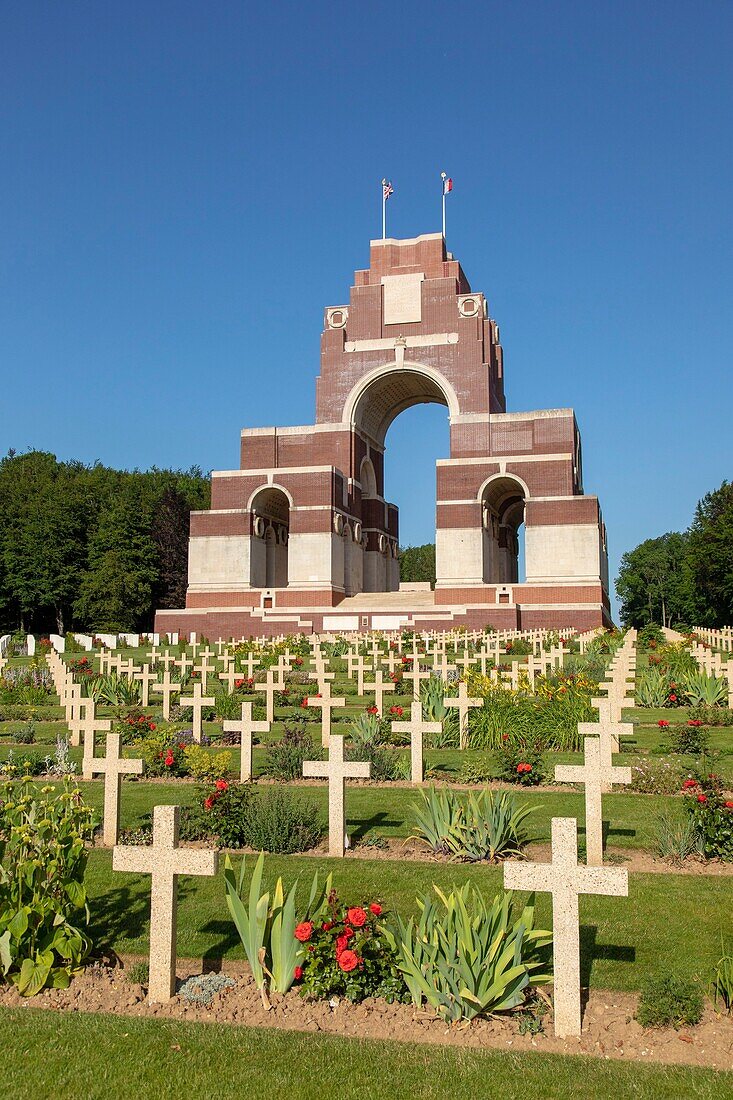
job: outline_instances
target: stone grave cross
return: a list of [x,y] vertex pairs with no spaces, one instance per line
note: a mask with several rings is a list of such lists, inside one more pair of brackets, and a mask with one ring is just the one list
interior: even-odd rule
[[235,668],[235,664],[233,660],[229,660],[226,664],[225,670],[219,673],[218,677],[221,681],[225,682],[227,686],[227,690],[230,695],[234,692],[234,681],[242,678]]
[[149,1001],[154,1002],[168,1002],[175,993],[176,928],[177,922],[177,879],[180,874],[214,876],[218,866],[218,852],[210,850],[180,849],[178,843],[180,807],[157,805],[153,811],[153,846],[114,846],[112,863],[113,870],[152,875],[151,900],[149,978]]
[[120,756],[120,746],[121,738],[119,734],[109,733],[106,739],[106,755],[102,758],[94,758],[89,761],[90,776],[97,774],[104,774],[104,785],[103,837],[105,845],[113,847],[117,844],[119,831],[119,804],[122,778],[123,774],[139,775],[143,772],[143,759],[125,759]]
[[345,848],[345,782],[347,778],[369,778],[371,765],[367,762],[345,762],[344,757],[344,739],[342,735],[332,735],[329,742],[329,756],[327,761],[314,761],[304,760],[303,765],[303,776],[307,778],[327,778],[329,787],[329,855],[333,857],[343,857]]
[[543,864],[510,860],[504,863],[504,885],[506,889],[547,892],[552,894],[553,922],[554,1024],[556,1037],[580,1036],[581,1030],[580,944],[578,896],[582,894],[628,896],[628,872],[623,868],[587,867],[577,863],[577,821],[573,818],[552,818],[552,862]]
[[163,700],[162,713],[165,721],[170,721],[170,701],[171,695],[180,693],[181,683],[172,681],[171,676],[170,669],[165,667],[162,681],[152,685],[152,692],[155,694],[162,694]]
[[201,743],[202,731],[202,712],[204,708],[215,704],[215,699],[212,697],[204,696],[201,684],[197,682],[193,686],[192,693],[192,697],[179,697],[179,705],[183,708],[192,709],[192,734],[194,739],[197,743]]
[[240,780],[244,782],[252,778],[252,734],[257,733],[267,733],[270,729],[270,723],[266,721],[254,721],[252,711],[253,706],[252,702],[242,702],[241,707],[241,718],[237,720],[224,720],[223,725],[224,732],[240,733],[241,740],[240,759]]
[[584,737],[584,765],[555,765],[555,779],[560,782],[579,783],[584,785],[585,800],[586,860],[588,866],[603,866],[602,793],[604,788],[613,784],[629,784],[631,780],[631,769],[627,767],[618,767],[603,762],[601,743],[599,737]]
[[90,764],[94,756],[95,742],[95,733],[100,732],[107,732],[111,730],[111,720],[96,718],[96,706],[94,700],[89,699],[86,705],[83,718],[79,720],[79,732],[83,740],[83,757],[82,774],[85,779],[91,779]]
[[395,690],[395,685],[391,682],[384,682],[381,668],[377,668],[374,681],[363,685],[366,692],[374,692],[375,698],[375,705],[377,708],[379,716],[383,717],[383,697],[385,692],[391,692]]
[[413,697],[419,700],[421,689],[421,682],[430,678],[431,674],[430,670],[422,670],[417,660],[414,659],[411,664],[403,673],[403,679],[412,681],[413,689]]
[[403,732],[409,734],[411,743],[411,783],[418,784],[423,782],[424,769],[423,764],[423,736],[427,733],[439,733],[443,727],[441,722],[428,722],[423,720],[422,704],[418,699],[411,703],[411,716],[409,721],[392,721],[391,726],[392,732]]
[[483,700],[479,698],[469,697],[467,686],[463,679],[459,683],[459,692],[457,697],[443,697],[444,706],[456,707],[459,715],[459,748],[465,749],[468,736],[468,717],[470,708],[482,706]]
[[137,672],[134,678],[141,684],[141,705],[144,709],[150,705],[149,698],[150,687],[157,679],[157,674],[149,664],[143,664],[142,668]]
[[322,713],[321,719],[322,745],[328,748],[331,732],[331,708],[345,707],[345,697],[331,697],[331,686],[329,681],[325,681],[320,685],[321,689],[319,696],[307,697],[307,705],[320,708]]

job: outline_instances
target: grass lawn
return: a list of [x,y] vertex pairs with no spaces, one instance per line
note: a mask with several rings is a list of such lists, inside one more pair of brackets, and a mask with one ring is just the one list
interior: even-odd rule
[[[671,969],[700,979],[707,989],[712,967],[720,956],[721,931],[729,928],[731,880],[668,874],[632,874],[627,899],[592,896],[580,898],[583,968],[582,985],[636,991],[647,976],[662,974]],[[502,870],[485,866],[347,858],[341,859],[270,855],[265,857],[265,878],[269,887],[280,874],[288,885],[299,876],[305,896],[317,869],[322,879],[330,870],[334,876],[334,885],[345,900],[355,902],[379,899],[390,909],[409,915],[415,908],[415,896],[430,891],[433,883],[445,888],[471,880],[491,896],[502,887]],[[121,954],[148,954],[149,876],[112,872],[110,851],[98,850],[91,852],[87,873],[94,942],[106,943]],[[243,950],[225,904],[222,874],[215,878],[183,878],[179,880],[178,953],[181,958],[244,958]],[[544,927],[552,926],[549,895],[537,895],[538,915]],[[251,868],[255,857],[248,857]]]
[[292,1100],[380,1100],[394,1096],[467,1100],[495,1094],[507,1100],[534,1097],[544,1100],[568,1100],[583,1095],[603,1100],[682,1098],[726,1099],[733,1093],[733,1075],[712,1071],[557,1055],[490,1052],[349,1039],[331,1036],[217,1025],[84,1014],[61,1014],[32,1009],[0,1012],[0,1045],[13,1056],[0,1059],[0,1082],[8,1096],[21,1100],[52,1096],[57,1100],[135,1096],[137,1100],[159,1097],[284,1096]]
[[[419,798],[417,791],[406,787],[353,786],[348,787],[346,803],[348,830],[355,843],[371,831],[387,837],[409,837],[413,832],[412,806]],[[675,806],[669,797],[625,794],[604,795],[603,805],[604,819],[607,823],[607,841],[611,847],[653,848],[656,840],[656,824],[661,813]],[[190,783],[158,783],[125,781],[122,788],[121,811],[121,828],[138,827],[156,803],[188,805],[196,796],[196,786]],[[532,833],[539,840],[550,840],[550,819],[554,816],[576,816],[579,821],[579,832],[582,840],[584,815],[584,796],[580,791],[555,792],[539,789],[520,789],[515,793],[519,803],[536,806],[536,810],[530,821]],[[325,782],[316,786],[291,788],[304,799],[313,803],[324,827],[327,819],[327,787]],[[103,785],[101,780],[80,784],[86,802],[101,811],[103,800]]]

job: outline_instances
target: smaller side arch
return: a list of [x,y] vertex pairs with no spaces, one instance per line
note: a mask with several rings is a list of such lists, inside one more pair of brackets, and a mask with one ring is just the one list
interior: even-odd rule
[[511,474],[499,473],[488,477],[479,489],[478,498],[481,505],[483,578],[485,583],[510,584],[519,583],[520,529],[524,522],[525,504],[530,495],[528,487],[523,479]]

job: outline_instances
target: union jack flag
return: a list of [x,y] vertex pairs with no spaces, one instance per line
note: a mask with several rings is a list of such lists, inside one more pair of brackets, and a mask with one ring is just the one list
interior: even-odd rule
[[392,195],[394,190],[391,182],[383,179],[383,198],[386,200]]

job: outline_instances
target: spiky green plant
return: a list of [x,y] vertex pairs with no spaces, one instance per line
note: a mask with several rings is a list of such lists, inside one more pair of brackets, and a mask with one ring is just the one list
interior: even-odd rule
[[417,900],[421,915],[406,922],[397,916],[394,927],[386,932],[415,1005],[430,1004],[443,1019],[452,1022],[471,1019],[478,1015],[508,1011],[522,1003],[528,983],[539,984],[550,980],[548,950],[552,939],[551,932],[534,928],[534,898],[533,894],[517,921],[511,923],[512,893],[505,891],[497,895],[490,905],[470,882],[447,895],[434,885],[435,896],[425,895]]
[[723,705],[727,702],[728,692],[727,684],[724,678],[709,674],[703,670],[697,670],[683,675],[678,684],[678,688],[691,706],[697,706],[701,705],[716,706]]

